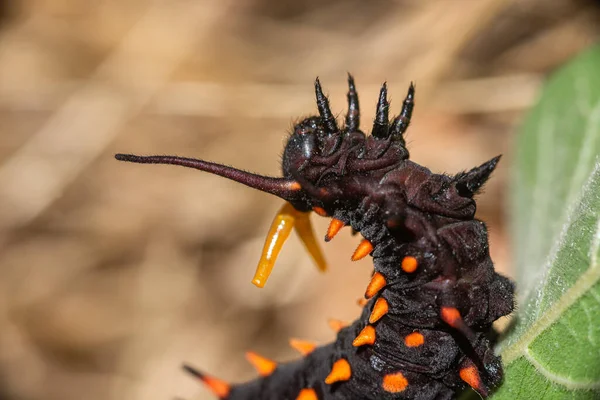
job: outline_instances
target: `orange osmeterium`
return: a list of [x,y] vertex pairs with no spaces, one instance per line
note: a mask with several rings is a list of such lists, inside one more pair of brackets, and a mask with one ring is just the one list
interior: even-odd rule
[[210,376],[204,374],[192,367],[187,365],[183,365],[184,370],[191,374],[195,377],[201,380],[211,392],[215,395],[220,399],[226,398],[229,394],[231,389],[229,384],[226,382]]
[[349,325],[347,322],[335,319],[330,319],[329,318],[328,323],[331,329],[336,333],[337,333]]
[[300,212],[293,207],[290,203],[286,203],[280,210],[275,217],[268,232],[262,252],[252,283],[259,287],[263,287],[271,273],[278,256],[292,229],[296,230],[305,247],[313,259],[318,268],[322,271],[327,269],[325,260],[315,238],[309,217],[309,213]]
[[293,338],[292,337],[289,341],[290,346],[299,352],[304,356],[305,356],[313,352],[317,345],[313,342],[301,340]]
[[374,327],[368,324],[359,334],[352,343],[354,347],[359,347],[365,345],[374,345],[376,338],[376,332]]
[[352,261],[357,261],[365,257],[370,254],[373,249],[373,247],[372,243],[368,240],[367,239],[363,239],[354,252],[351,258]]
[[318,400],[318,397],[314,389],[308,388],[306,388],[301,390],[296,400]]
[[423,335],[421,333],[417,332],[413,332],[405,337],[405,345],[408,347],[418,347],[422,345],[423,345],[425,340]]
[[247,359],[254,367],[261,376],[268,376],[277,368],[277,364],[275,361],[265,358],[261,356],[256,353],[250,351],[245,354]]
[[327,263],[316,238],[310,218],[310,213],[306,213],[295,210],[296,212],[295,226],[294,227],[306,250],[313,260],[319,271],[324,272],[327,270]]
[[412,273],[416,271],[418,266],[418,262],[416,258],[411,256],[407,256],[403,258],[401,265],[402,270],[407,273]]
[[408,381],[405,377],[400,371],[395,373],[391,373],[384,376],[382,386],[385,391],[392,393],[398,393],[404,391],[408,385]]
[[449,325],[452,327],[456,328],[462,322],[462,318],[460,314],[459,310],[453,307],[442,307],[441,310],[441,316],[444,321]]
[[343,381],[347,381],[352,377],[351,367],[349,363],[346,359],[338,359],[333,365],[330,373],[325,379],[325,383],[330,385],[334,383]]
[[484,389],[481,384],[481,380],[478,371],[475,366],[468,366],[460,369],[459,374],[461,379],[468,384],[474,389],[481,392]]
[[327,242],[334,238],[337,234],[345,225],[345,223],[339,219],[333,218],[331,221],[326,233],[325,240]]
[[364,295],[366,299],[370,299],[378,293],[387,284],[386,279],[381,273],[377,272],[373,275]]

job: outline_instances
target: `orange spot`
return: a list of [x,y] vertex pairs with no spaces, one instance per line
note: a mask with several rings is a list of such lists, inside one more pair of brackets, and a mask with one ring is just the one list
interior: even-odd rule
[[348,323],[340,320],[334,319],[329,319],[328,322],[329,325],[332,330],[337,333],[338,332],[344,328],[348,326]]
[[381,273],[377,272],[373,275],[364,295],[366,299],[370,299],[378,293],[382,288],[386,286],[387,283],[385,277]]
[[408,381],[400,371],[395,373],[391,373],[384,376],[382,385],[384,390],[391,393],[398,393],[404,391],[408,385]]
[[329,216],[328,215],[327,213],[322,207],[314,206],[313,209],[314,212],[320,216],[325,217]]
[[373,247],[372,243],[368,240],[367,239],[363,239],[354,252],[351,258],[352,261],[357,261],[365,257],[370,254],[373,249]]
[[374,327],[368,324],[359,334],[353,341],[353,347],[357,347],[365,345],[374,345],[376,338],[376,332]]
[[335,218],[334,217],[331,221],[329,226],[325,237],[325,241],[327,242],[334,238],[340,230],[344,227],[345,223],[342,221]]
[[332,369],[328,376],[325,379],[325,383],[330,385],[331,384],[342,381],[348,381],[351,377],[352,373],[351,371],[351,367],[349,363],[346,359],[339,359],[333,364]]
[[317,394],[316,393],[314,389],[307,388],[301,390],[296,400],[318,400]]
[[449,325],[452,327],[457,327],[458,323],[462,321],[462,318],[460,314],[459,310],[453,307],[442,307],[441,310],[441,316],[444,321]]
[[297,191],[301,189],[301,186],[299,182],[293,181],[295,182],[291,182],[289,185],[290,190]]
[[411,256],[407,256],[403,258],[401,265],[402,270],[407,273],[411,273],[415,272],[418,266],[418,262],[416,258]]
[[461,379],[468,384],[475,390],[481,390],[481,380],[478,372],[475,366],[468,366],[460,369],[459,374]]
[[221,380],[204,374],[192,367],[187,365],[183,365],[184,370],[191,374],[202,381],[207,387],[211,392],[221,399],[225,398],[229,395],[230,389],[230,385],[226,382]]
[[254,367],[261,376],[267,376],[271,374],[277,367],[277,363],[274,361],[263,357],[253,352],[249,351],[250,352],[246,352],[246,358]]
[[381,297],[376,300],[376,301],[371,314],[369,318],[369,323],[374,323],[380,319],[385,315],[387,314],[389,310],[389,306],[387,300],[382,297]]
[[364,298],[360,298],[357,300],[357,304],[362,307],[364,307],[368,302],[368,300]]
[[424,337],[421,333],[417,332],[413,332],[405,337],[405,345],[408,347],[418,347],[424,344]]
[[317,345],[313,342],[301,340],[293,338],[290,338],[289,341],[290,346],[296,350],[300,353],[305,356],[313,352]]

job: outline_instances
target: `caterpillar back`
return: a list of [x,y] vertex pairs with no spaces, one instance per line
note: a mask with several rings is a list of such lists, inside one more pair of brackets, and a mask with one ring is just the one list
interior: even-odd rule
[[117,154],[119,160],[143,163],[175,164],[210,172],[277,196],[287,201],[273,221],[253,282],[261,288],[266,283],[281,247],[292,229],[296,230],[318,267],[325,271],[326,264],[316,240],[308,217],[311,211],[332,218],[324,240],[329,241],[346,225],[364,237],[352,256],[354,261],[369,255],[373,257],[374,273],[365,293],[366,303],[359,319],[339,331],[335,342],[318,348],[307,342],[293,343],[305,356],[292,363],[280,364],[252,353],[247,355],[262,376],[248,383],[232,385],[186,366],[187,370],[203,381],[220,399],[272,399],[321,400],[349,399],[449,399],[468,385],[484,397],[502,380],[502,364],[491,348],[492,322],[513,311],[513,283],[496,273],[489,255],[487,232],[484,223],[474,218],[476,207],[474,197],[495,169],[500,157],[496,157],[471,170],[452,176],[434,173],[410,160],[403,136],[409,125],[414,105],[415,87],[411,84],[399,114],[390,120],[386,83],[382,85],[370,136],[360,130],[359,102],[353,78],[349,74],[348,109],[343,127],[339,127],[318,79],[314,84],[319,115],[306,118],[295,126],[285,148],[282,161],[282,177],[266,177],[202,160],[169,156],[141,156]]

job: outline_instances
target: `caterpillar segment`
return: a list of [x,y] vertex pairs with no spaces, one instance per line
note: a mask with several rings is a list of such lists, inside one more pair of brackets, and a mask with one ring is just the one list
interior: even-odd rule
[[475,196],[493,172],[500,158],[496,157],[471,170],[452,175],[436,174],[410,160],[404,137],[414,109],[415,86],[411,83],[399,114],[390,120],[386,83],[381,88],[371,135],[361,132],[358,95],[353,77],[348,75],[348,108],[344,126],[339,126],[319,80],[314,81],[318,114],[304,119],[296,125],[285,147],[282,163],[282,177],[267,177],[201,160],[168,156],[143,156],[116,154],[117,159],[130,162],[180,165],[216,174],[281,198],[286,202],[273,221],[253,281],[259,288],[265,285],[287,237],[294,229],[320,270],[326,270],[324,258],[315,238],[309,216],[310,211],[331,219],[324,241],[332,240],[345,225],[364,237],[351,257],[358,260],[371,255],[375,269],[363,295],[361,316],[351,324],[333,320],[329,322],[337,336],[332,343],[320,346],[300,341],[290,342],[303,355],[299,360],[281,364],[250,352],[248,357],[260,375],[257,379],[244,383],[229,384],[186,366],[186,370],[206,385],[219,399],[236,400],[263,399],[283,400],[401,399],[434,400],[452,399],[465,387],[471,387],[485,398],[503,378],[501,359],[493,353],[492,323],[513,310],[514,289],[511,281],[495,272],[489,253],[487,231],[484,223],[475,218]]

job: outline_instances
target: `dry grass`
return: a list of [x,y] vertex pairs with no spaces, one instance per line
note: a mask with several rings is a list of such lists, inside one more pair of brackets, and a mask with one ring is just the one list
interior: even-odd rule
[[[173,153],[215,160],[267,174],[278,174],[278,157],[287,130],[295,118],[314,112],[312,80],[319,75],[337,111],[345,109],[345,71],[355,74],[366,121],[372,118],[379,84],[387,79],[396,110],[411,79],[418,83],[418,105],[408,139],[414,159],[438,171],[455,171],[475,165],[501,152],[508,156],[481,199],[480,216],[490,224],[493,256],[500,270],[510,271],[510,251],[506,237],[504,196],[513,134],[523,112],[535,101],[537,90],[549,72],[598,38],[598,8],[593,1],[493,0],[414,1],[273,1],[103,1],[46,0],[5,3],[0,46],[0,398],[57,400],[211,398],[177,368],[184,359],[233,382],[255,376],[243,360],[243,351],[250,348],[279,360],[296,357],[285,345],[289,336],[328,342],[327,317],[352,319],[359,313],[355,301],[363,291],[370,272],[369,261],[351,264],[348,259],[356,240],[343,234],[325,248],[334,268],[325,276],[318,275],[295,238],[288,243],[267,288],[260,291],[249,284],[268,224],[279,201],[207,174],[175,168],[127,165],[114,162],[113,152]],[[316,220],[317,228],[324,231],[328,221]]]

